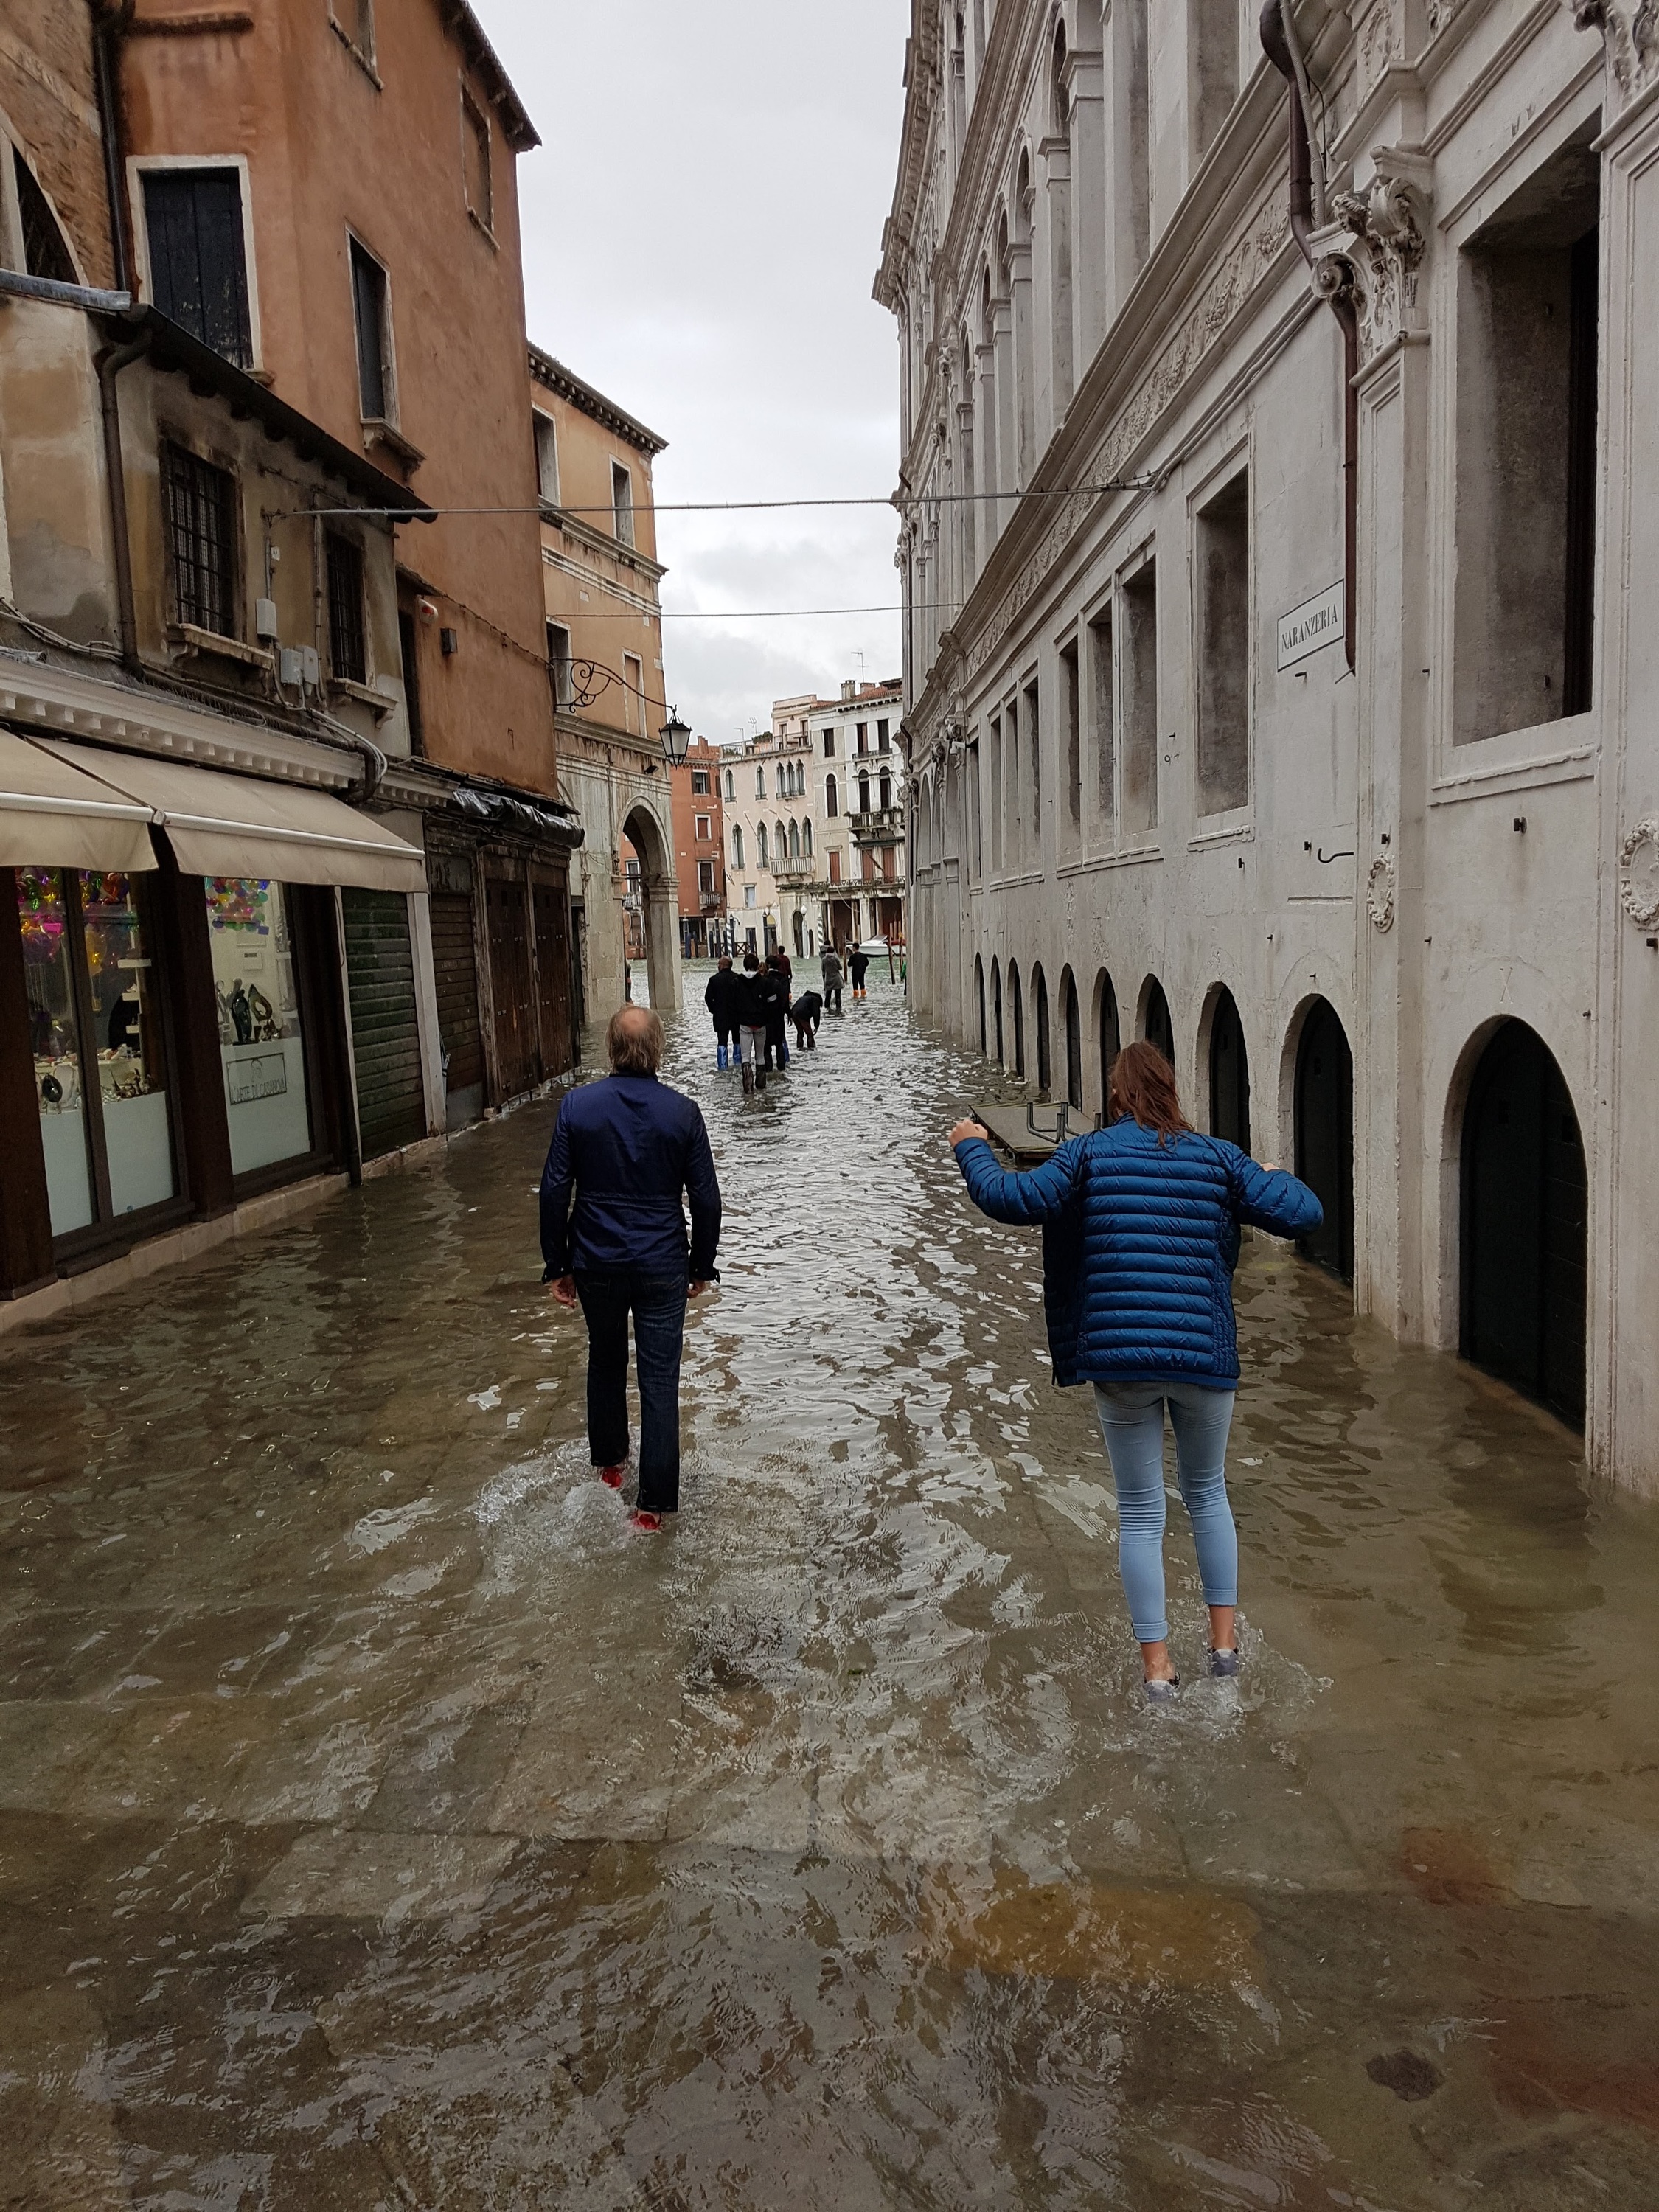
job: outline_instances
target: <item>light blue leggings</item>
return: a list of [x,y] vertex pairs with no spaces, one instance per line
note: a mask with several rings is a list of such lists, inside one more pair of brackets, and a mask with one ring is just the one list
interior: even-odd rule
[[1176,1437],[1179,1488],[1190,1517],[1206,1605],[1230,1606],[1237,1603],[1237,1537],[1225,1487],[1224,1455],[1236,1393],[1182,1382],[1095,1386],[1097,1410],[1118,1495],[1120,1568],[1136,1640],[1146,1644],[1167,1639],[1163,1553],[1166,1514],[1163,1455],[1165,1401]]

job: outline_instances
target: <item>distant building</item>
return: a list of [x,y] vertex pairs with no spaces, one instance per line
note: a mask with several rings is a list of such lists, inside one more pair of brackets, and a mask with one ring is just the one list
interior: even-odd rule
[[672,771],[674,848],[678,881],[682,957],[703,957],[729,948],[726,912],[722,754],[700,736],[692,741],[684,763]]
[[908,785],[899,733],[903,689],[897,678],[870,685],[847,680],[834,701],[807,694],[774,702],[769,732],[724,751],[729,915],[738,944],[783,942],[793,953],[810,954],[825,945],[879,938],[900,945],[906,937],[906,814]]
[[[591,1018],[603,1020],[621,1000],[623,957],[647,961],[650,1003],[665,1008],[678,1004],[678,916],[672,797],[659,733],[669,715],[664,680],[652,471],[665,441],[558,361],[533,346],[530,351],[530,415],[540,501],[546,653],[557,721],[560,788],[581,824],[584,843],[572,872],[573,917],[582,1001]],[[635,869],[630,887],[624,857],[631,852]]]

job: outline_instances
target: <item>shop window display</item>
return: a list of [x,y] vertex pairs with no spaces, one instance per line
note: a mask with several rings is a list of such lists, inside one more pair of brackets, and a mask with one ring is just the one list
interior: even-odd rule
[[167,1202],[176,1192],[164,1035],[133,879],[117,872],[84,872],[22,868],[15,872],[52,1231],[58,1238]]
[[94,1187],[87,1130],[67,901],[61,872],[21,867],[15,872],[36,1090],[53,1237],[87,1228],[94,1219]]
[[303,1155],[312,1148],[305,1057],[287,903],[283,884],[264,879],[208,878],[205,884],[222,1061],[224,1067],[233,1171],[240,1176]]

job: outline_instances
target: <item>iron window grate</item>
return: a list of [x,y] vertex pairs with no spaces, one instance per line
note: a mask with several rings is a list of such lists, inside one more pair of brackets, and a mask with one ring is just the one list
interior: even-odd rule
[[331,532],[326,538],[326,552],[331,667],[335,680],[367,684],[367,657],[363,603],[363,562],[362,550],[354,541]]
[[226,471],[175,446],[166,447],[166,512],[175,599],[179,621],[219,635],[234,636],[236,566],[233,477]]

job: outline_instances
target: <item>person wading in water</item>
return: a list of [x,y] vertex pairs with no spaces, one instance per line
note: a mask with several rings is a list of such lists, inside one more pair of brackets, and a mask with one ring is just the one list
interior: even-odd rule
[[1317,1228],[1323,1212],[1316,1194],[1291,1175],[1260,1165],[1229,1141],[1195,1133],[1182,1111],[1174,1073],[1158,1048],[1142,1040],[1123,1048],[1110,1070],[1108,1127],[1067,1141],[1032,1173],[1003,1172],[980,1124],[966,1118],[950,1135],[970,1197],[984,1213],[1004,1223],[1043,1224],[1046,1314],[1055,1382],[1063,1386],[1091,1382],[1118,1497],[1120,1568],[1150,1699],[1171,1699],[1179,1683],[1168,1649],[1163,1553],[1165,1514],[1163,1462],[1165,1405],[1176,1437],[1179,1489],[1190,1516],[1209,1618],[1211,1673],[1237,1674],[1237,1536],[1226,1492],[1224,1456],[1239,1373],[1231,1286],[1242,1223],[1289,1238]]

